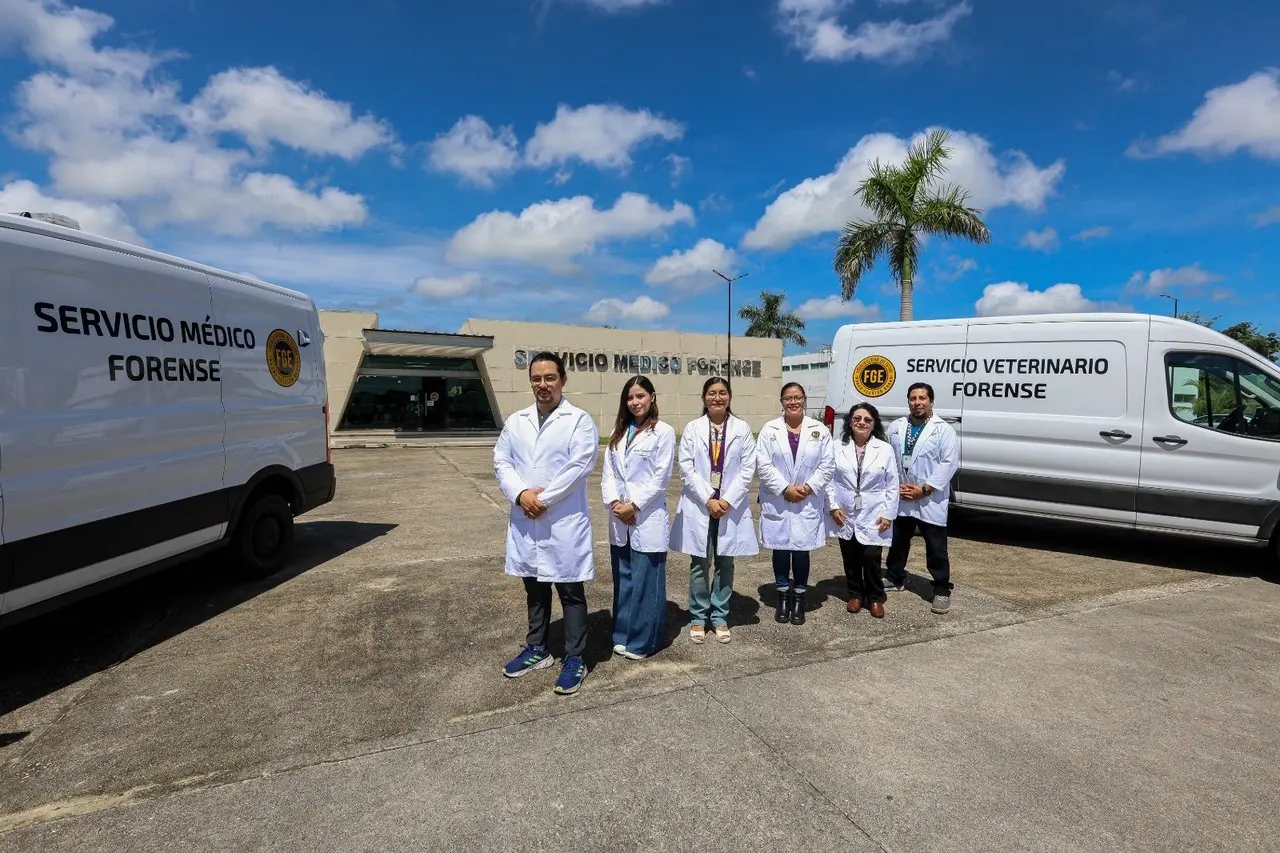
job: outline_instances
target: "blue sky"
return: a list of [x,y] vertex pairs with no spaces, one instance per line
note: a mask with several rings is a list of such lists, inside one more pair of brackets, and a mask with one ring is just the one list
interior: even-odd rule
[[1259,0],[1077,0],[1056,4],[1006,0],[376,0],[363,4],[181,0],[120,0],[77,6],[49,0],[0,0],[0,210],[58,210],[96,231],[305,290],[322,306],[378,310],[384,327],[454,330],[470,316],[722,331],[724,288],[710,268],[751,274],[734,289],[737,306],[772,288],[809,321],[810,349],[827,341],[844,321],[897,318],[897,289],[883,268],[865,278],[853,302],[840,303],[830,255],[840,224],[861,214],[853,192],[872,159],[896,159],[914,136],[933,126],[954,131],[951,179],[967,186],[993,232],[989,247],[934,241],[925,248],[916,296],[916,317],[1120,308],[1167,314],[1175,294],[1182,309],[1280,328],[1273,273],[1280,254],[1280,5]]

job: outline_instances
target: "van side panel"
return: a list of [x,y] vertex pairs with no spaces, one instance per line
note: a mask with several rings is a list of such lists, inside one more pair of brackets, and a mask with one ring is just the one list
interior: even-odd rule
[[[839,351],[829,379],[828,396],[839,394],[841,405],[837,407],[837,435],[843,427],[843,420],[852,405],[864,401],[873,403],[879,411],[886,427],[895,419],[908,414],[907,393],[911,383],[920,382],[930,383],[935,393],[935,414],[949,420],[959,432],[961,405],[946,379],[951,369],[964,360],[966,331],[961,322],[926,326],[874,325],[852,327],[848,346]],[[846,366],[838,374],[834,371],[841,360]]]
[[214,309],[219,325],[253,332],[253,347],[246,346],[244,331],[224,350],[222,392],[226,413],[226,485],[231,488],[246,484],[260,471],[271,466],[283,466],[305,477],[304,470],[325,463],[327,455],[323,408],[327,392],[324,380],[322,346],[317,342],[314,306],[307,299],[211,275]]
[[946,383],[963,397],[963,469],[957,485],[958,501],[967,506],[1021,510],[1128,524],[1134,523],[1142,438],[1147,322],[1137,319],[1126,322],[1020,323],[971,321],[966,356],[967,374],[947,376]]
[[[1151,340],[1148,365],[1147,430],[1143,443],[1137,521],[1142,527],[1230,536],[1267,538],[1273,533],[1280,506],[1280,371],[1254,354],[1224,339],[1221,343]],[[1243,390],[1248,406],[1239,422],[1233,384]]]
[[[31,601],[56,593],[57,577],[92,565],[109,564],[114,572],[136,568],[130,555],[179,539],[216,540],[225,528],[229,498],[223,490],[223,409],[219,381],[220,351],[200,335],[184,334],[183,329],[198,329],[212,313],[210,288],[204,273],[36,233],[0,231],[0,266],[12,280],[12,306],[4,331],[16,348],[4,398],[3,467],[5,547],[14,559],[10,589],[41,585],[21,595]],[[15,607],[12,593],[4,606]]]

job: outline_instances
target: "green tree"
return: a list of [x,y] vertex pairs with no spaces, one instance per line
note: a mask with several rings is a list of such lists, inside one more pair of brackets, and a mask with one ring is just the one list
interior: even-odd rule
[[[1280,354],[1280,336],[1275,331],[1264,333],[1255,323],[1246,321],[1237,323],[1220,330],[1225,335],[1260,354],[1270,360],[1275,361],[1277,354]],[[1205,319],[1199,311],[1179,313],[1179,318],[1213,329],[1215,324],[1221,315]]]
[[913,319],[913,280],[918,267],[918,254],[922,237],[960,238],[981,244],[990,243],[990,232],[981,218],[982,211],[968,206],[968,192],[956,185],[938,185],[950,153],[945,144],[950,137],[947,131],[935,130],[913,145],[903,165],[883,165],[878,160],[872,164],[870,176],[861,183],[855,194],[874,218],[847,223],[835,250],[834,267],[841,280],[843,300],[851,300],[863,275],[883,256],[887,257],[890,269],[900,286],[900,319],[905,321]]
[[763,290],[760,295],[760,304],[743,306],[739,312],[739,317],[749,323],[745,336],[771,338],[794,342],[797,346],[806,346],[806,340],[802,333],[806,326],[805,321],[791,312],[784,311],[782,307],[785,299],[785,293],[773,293]]

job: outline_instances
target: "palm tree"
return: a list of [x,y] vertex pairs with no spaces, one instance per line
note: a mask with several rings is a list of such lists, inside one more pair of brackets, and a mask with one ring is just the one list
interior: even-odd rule
[[804,320],[792,313],[783,311],[782,306],[785,299],[785,293],[772,293],[768,291],[761,291],[759,305],[748,305],[741,308],[738,317],[750,323],[744,335],[754,337],[773,338],[793,342],[799,346],[806,346],[806,339],[801,335],[806,325]]
[[890,269],[901,286],[900,319],[905,321],[913,319],[913,279],[918,267],[918,252],[923,236],[958,237],[982,244],[990,243],[990,232],[980,217],[982,211],[967,206],[968,193],[955,185],[934,186],[945,170],[945,161],[951,152],[945,146],[950,133],[936,129],[913,145],[901,167],[873,162],[870,176],[860,184],[856,194],[874,218],[847,223],[835,252],[834,267],[841,280],[843,300],[851,299],[863,274],[870,269],[882,255],[887,256]]

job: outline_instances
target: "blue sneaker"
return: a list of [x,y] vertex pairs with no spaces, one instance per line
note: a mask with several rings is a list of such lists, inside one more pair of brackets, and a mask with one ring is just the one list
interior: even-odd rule
[[565,658],[561,673],[555,684],[554,693],[562,695],[568,695],[577,692],[586,676],[587,670],[582,658],[578,656],[569,656]]
[[552,666],[555,658],[545,649],[527,644],[518,655],[504,666],[503,672],[505,676],[513,678],[521,676],[528,672]]

